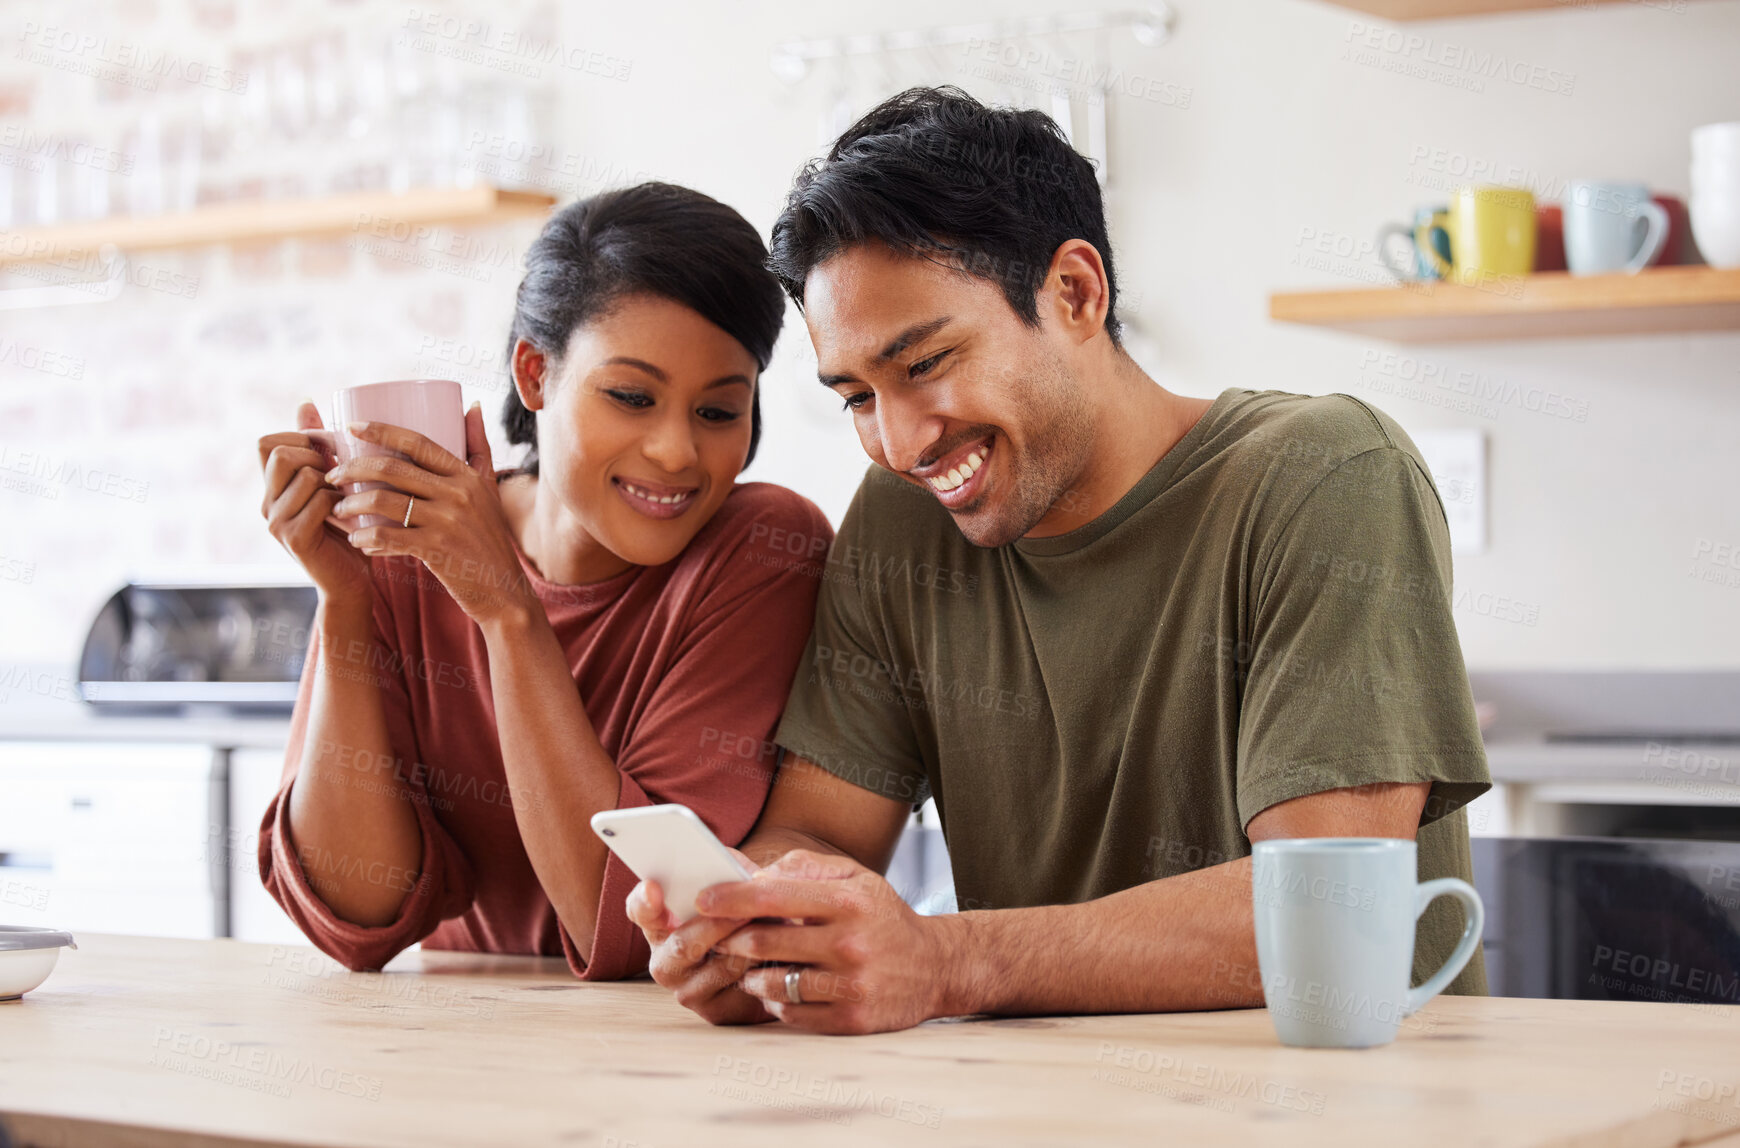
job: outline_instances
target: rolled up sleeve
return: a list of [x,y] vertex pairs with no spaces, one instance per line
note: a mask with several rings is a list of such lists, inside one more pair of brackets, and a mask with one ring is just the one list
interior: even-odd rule
[[[323,856],[298,848],[289,821],[289,799],[303,760],[314,680],[322,659],[319,633],[312,637],[293,715],[280,789],[264,812],[258,843],[258,866],[266,889],[317,948],[352,970],[377,970],[395,955],[429,935],[443,920],[463,914],[472,903],[472,883],[469,862],[432,810],[426,783],[415,770],[407,781],[395,777],[382,783],[403,784],[419,823],[423,854],[416,873],[396,873],[385,869],[367,879],[401,885],[407,893],[393,921],[369,928],[340,919],[322,899],[318,887],[326,873],[336,873],[363,862],[351,858]],[[398,761],[417,761],[417,740],[405,683],[397,675],[376,675],[393,754]],[[376,640],[393,631],[380,600],[375,609]],[[355,780],[364,784],[380,780],[359,772]]]

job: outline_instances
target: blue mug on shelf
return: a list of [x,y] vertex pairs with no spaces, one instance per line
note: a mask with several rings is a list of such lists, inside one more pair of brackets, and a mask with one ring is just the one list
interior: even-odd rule
[[[1391,223],[1379,229],[1377,240],[1379,259],[1401,282],[1441,279],[1439,268],[1452,262],[1450,237],[1442,222],[1450,209],[1445,203],[1417,208],[1412,226]],[[1391,241],[1397,237],[1406,240],[1412,258],[1398,260]],[[1428,250],[1436,254],[1436,261],[1429,256]]]

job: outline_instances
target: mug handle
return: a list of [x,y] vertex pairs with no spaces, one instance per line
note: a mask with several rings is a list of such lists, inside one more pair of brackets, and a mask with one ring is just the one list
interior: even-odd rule
[[1446,212],[1434,212],[1429,223],[1420,225],[1414,232],[1415,244],[1428,266],[1433,268],[1438,278],[1445,281],[1453,281],[1454,243],[1450,243],[1452,251],[1451,261],[1447,262],[1438,254],[1433,239],[1434,233],[1442,231],[1449,240]]
[[1667,213],[1661,205],[1652,201],[1642,201],[1637,204],[1637,209],[1648,225],[1644,241],[1639,251],[1625,266],[1625,272],[1635,274],[1651,263],[1660,252],[1666,240],[1669,221]]
[[1408,239],[1411,253],[1415,242],[1414,230],[1407,225],[1391,223],[1380,228],[1377,235],[1378,254],[1379,260],[1399,281],[1405,283],[1419,279],[1416,266],[1403,267],[1393,261],[1391,239],[1399,236]]
[[1410,1016],[1443,991],[1467,964],[1481,938],[1484,924],[1484,908],[1480,896],[1470,884],[1457,878],[1441,878],[1417,885],[1415,896],[1415,915],[1416,921],[1432,901],[1443,895],[1454,896],[1464,904],[1466,922],[1464,929],[1454,950],[1443,966],[1420,986],[1409,991],[1403,1016]]

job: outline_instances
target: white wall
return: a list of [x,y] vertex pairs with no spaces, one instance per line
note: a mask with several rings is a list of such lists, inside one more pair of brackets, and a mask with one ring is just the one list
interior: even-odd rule
[[[1170,388],[1206,396],[1233,385],[1372,398],[1409,428],[1478,425],[1490,435],[1490,551],[1458,560],[1459,585],[1521,604],[1535,624],[1502,621],[1469,604],[1457,612],[1471,666],[1734,666],[1740,663],[1740,587],[1692,578],[1698,545],[1740,545],[1740,334],[1479,345],[1406,352],[1440,371],[1562,393],[1588,413],[1578,422],[1504,403],[1475,414],[1442,408],[1443,388],[1384,394],[1409,364],[1385,374],[1382,343],[1270,324],[1266,296],[1277,287],[1357,285],[1378,275],[1371,255],[1334,256],[1457,183],[1432,167],[1473,164],[1557,198],[1572,177],[1632,177],[1685,197],[1690,127],[1740,115],[1740,1],[1662,0],[1413,26],[1437,54],[1494,51],[1570,94],[1489,78],[1478,91],[1344,57],[1362,16],[1310,0],[1175,0],[1180,22],[1170,44],[1144,49],[1122,31],[1106,36],[1110,58],[1128,74],[1163,81],[1169,101],[1112,97],[1112,228],[1141,360]],[[191,300],[133,286],[115,303],[50,311],[0,311],[0,338],[79,362],[79,379],[27,367],[0,342],[0,453],[0,480],[27,450],[116,474],[142,503],[61,484],[54,498],[0,486],[0,661],[71,661],[89,617],[128,569],[147,564],[279,561],[260,523],[254,437],[285,422],[298,398],[367,379],[445,372],[494,406],[496,384],[427,344],[437,338],[493,356],[503,337],[518,273],[512,260],[406,273],[340,244],[236,255],[224,250],[144,260],[199,282]],[[950,79],[992,98],[1047,80],[1043,65],[987,79],[964,53],[857,66],[844,86],[828,71],[787,87],[768,69],[769,48],[781,40],[1054,12],[1057,1],[892,3],[564,5],[560,36],[631,64],[626,82],[558,68],[545,74],[560,96],[551,145],[579,158],[565,196],[643,173],[694,185],[734,204],[765,231],[837,96],[860,108],[888,87]],[[818,386],[795,313],[764,390],[768,437],[749,477],[793,485],[838,519],[865,464],[845,416]],[[232,27],[164,4],[14,5],[12,18],[79,22],[215,55],[357,15],[347,4],[260,17],[245,3]],[[134,104],[50,100],[61,80],[7,50],[0,86],[4,123],[66,122],[94,134]],[[478,7],[499,27],[554,17],[547,6]],[[522,226],[488,238],[522,247],[532,232]],[[1091,41],[1077,36],[1054,52],[1081,54]],[[1301,236],[1327,236],[1326,257]]]

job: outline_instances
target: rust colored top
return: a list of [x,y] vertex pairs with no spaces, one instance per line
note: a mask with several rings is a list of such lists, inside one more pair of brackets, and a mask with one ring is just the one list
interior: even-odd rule
[[[541,799],[506,787],[483,634],[420,561],[372,559],[377,649],[358,648],[338,669],[363,675],[379,684],[394,760],[339,754],[341,785],[407,789],[422,832],[423,856],[417,872],[363,871],[366,880],[398,883],[408,892],[395,920],[379,927],[362,927],[337,918],[315,892],[324,875],[358,872],[362,862],[295,848],[286,798],[302,759],[319,637],[311,645],[292,722],[281,789],[263,817],[257,860],[266,887],[317,948],[353,969],[376,969],[414,942],[427,948],[565,957],[577,976],[598,981],[644,973],[650,955],[644,937],[625,917],[624,900],[638,879],[612,854],[608,860],[589,960],[582,958],[537,879],[518,830],[514,811]],[[661,567],[635,567],[604,582],[566,587],[543,580],[521,552],[521,562],[567,656],[588,717],[621,776],[617,809],[672,802],[688,805],[730,846],[742,841],[758,817],[770,788],[776,753],[772,740],[808,637],[832,528],[815,504],[778,485],[739,484],[681,555]],[[572,831],[592,832],[578,816]]]

